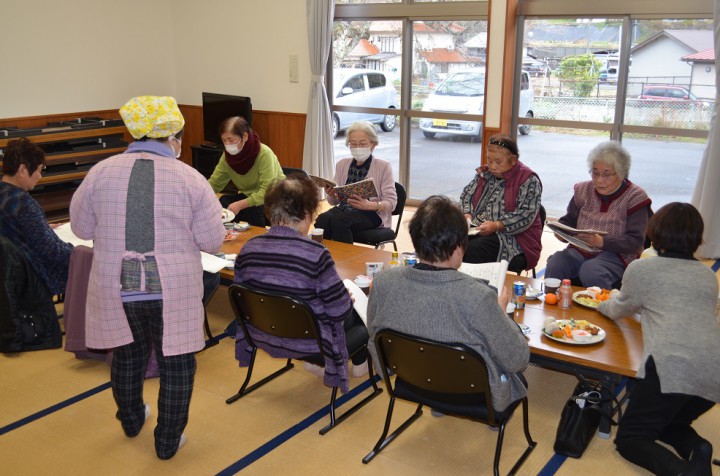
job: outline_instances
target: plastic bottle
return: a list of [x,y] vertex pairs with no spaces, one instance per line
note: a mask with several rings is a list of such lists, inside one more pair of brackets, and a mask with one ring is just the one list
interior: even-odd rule
[[572,297],[572,292],[571,281],[568,279],[563,279],[561,286],[559,290],[559,301],[561,309],[568,309],[571,307]]
[[397,251],[393,251],[391,259],[388,263],[388,268],[400,267],[402,264],[399,259],[399,255]]

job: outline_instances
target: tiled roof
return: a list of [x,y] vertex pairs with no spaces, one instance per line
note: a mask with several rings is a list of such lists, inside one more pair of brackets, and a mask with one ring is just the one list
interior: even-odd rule
[[379,48],[371,43],[366,39],[361,39],[358,43],[346,56],[353,57],[365,57],[377,54],[381,51]]
[[445,48],[435,48],[430,50],[422,51],[419,53],[424,59],[430,63],[464,63],[470,60],[456,50],[452,50]]
[[708,62],[715,62],[715,52],[714,47],[706,50],[693,54],[685,56],[680,59],[683,61],[687,61]]

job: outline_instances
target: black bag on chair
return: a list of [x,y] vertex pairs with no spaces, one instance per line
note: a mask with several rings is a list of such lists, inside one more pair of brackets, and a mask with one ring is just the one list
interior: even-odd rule
[[602,408],[602,404],[611,401],[618,402],[602,384],[588,381],[579,376],[579,381],[571,397],[566,403],[562,411],[554,446],[554,451],[559,454],[575,458],[580,458],[598,429],[601,416],[608,417],[613,425],[617,424],[607,412]]

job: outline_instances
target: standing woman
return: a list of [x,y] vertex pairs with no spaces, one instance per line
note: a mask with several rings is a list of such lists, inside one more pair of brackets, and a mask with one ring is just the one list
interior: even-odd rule
[[64,293],[68,275],[68,266],[73,246],[61,240],[48,224],[43,210],[38,203],[29,193],[36,185],[41,178],[45,160],[44,150],[25,138],[9,141],[3,156],[2,182],[0,180],[0,234],[12,241],[23,252],[33,269],[45,284],[51,295]]
[[266,226],[263,208],[265,192],[269,185],[277,179],[283,179],[284,175],[280,163],[272,150],[260,141],[258,134],[252,130],[244,118],[238,116],[228,118],[220,124],[219,131],[225,150],[209,181],[214,192],[221,193],[231,180],[236,187],[239,193],[224,195],[220,198],[221,205],[236,214],[234,221],[245,221],[254,226]]
[[368,199],[354,195],[346,200],[339,200],[331,187],[325,187],[328,203],[336,206],[318,216],[314,226],[324,229],[324,238],[347,243],[354,243],[353,233],[369,229],[392,226],[392,213],[398,200],[390,162],[374,157],[373,152],[379,142],[377,132],[374,125],[367,121],[358,121],[351,124],[346,133],[346,144],[350,149],[352,157],[340,160],[336,166],[334,182],[340,185],[355,183],[368,178],[372,178],[379,196]]
[[214,254],[220,249],[225,235],[220,204],[203,176],[179,160],[184,119],[174,99],[170,97],[142,96],[131,99],[119,111],[134,140],[125,153],[103,160],[92,168],[75,193],[70,206],[72,231],[81,238],[94,240],[94,251],[89,283],[86,311],[86,338],[88,347],[97,349],[112,348],[114,352],[111,373],[111,383],[118,410],[116,414],[126,435],[132,438],[139,433],[150,414],[150,408],[143,400],[143,381],[151,345],[157,357],[160,373],[157,425],[154,432],[156,454],[161,460],[173,457],[184,441],[183,431],[187,423],[196,367],[195,353],[204,347],[202,296],[203,292],[201,250]]
[[[619,424],[615,442],[617,450],[624,458],[656,474],[667,475],[711,475],[712,445],[692,428],[692,422],[711,409],[720,399],[720,380],[717,373],[720,366],[720,328],[716,314],[718,283],[713,271],[692,257],[701,243],[704,225],[699,213],[691,204],[674,202],[664,206],[649,221],[647,234],[659,256],[631,262],[624,274],[621,291],[611,299],[601,303],[598,310],[613,320],[640,313],[643,338],[643,361],[637,375],[638,381],[631,391],[629,404]],[[658,441],[673,447],[675,452],[662,445]]]

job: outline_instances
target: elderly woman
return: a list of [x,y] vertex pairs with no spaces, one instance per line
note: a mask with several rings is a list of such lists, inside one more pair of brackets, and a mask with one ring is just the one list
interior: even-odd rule
[[519,160],[518,144],[509,135],[499,134],[491,137],[486,150],[486,165],[477,169],[477,175],[464,189],[460,198],[462,211],[472,226],[476,227],[476,233],[469,241],[462,261],[470,263],[482,263],[508,260],[510,270],[522,270],[531,269],[537,264],[542,247],[541,240],[542,226],[540,215],[542,184],[537,174]]
[[[617,450],[624,458],[656,474],[678,475],[682,474],[711,475],[712,445],[692,428],[692,422],[711,409],[720,399],[720,381],[716,375],[720,364],[720,329],[716,314],[718,283],[711,269],[692,258],[701,243],[704,225],[699,213],[691,204],[674,202],[664,206],[650,219],[647,234],[659,256],[635,261],[625,271],[621,291],[608,301],[600,304],[599,311],[613,320],[640,313],[643,339],[643,362],[638,372],[638,381],[631,391],[629,404],[619,424],[615,442]],[[662,445],[658,441],[670,446],[675,452]]]
[[221,205],[234,213],[236,222],[242,220],[254,226],[266,226],[263,210],[264,196],[267,188],[274,180],[284,178],[281,166],[273,151],[266,145],[261,142],[257,132],[253,131],[243,117],[230,117],[219,124],[219,131],[225,150],[209,180],[212,189],[217,193],[221,193],[230,181],[234,184],[239,193],[224,195],[220,198]]
[[[339,386],[344,393],[348,390],[348,349],[358,342],[367,342],[368,334],[362,321],[353,309],[351,298],[336,270],[334,262],[328,250],[321,244],[307,238],[319,201],[316,187],[309,177],[299,174],[292,174],[286,179],[278,182],[268,188],[265,201],[265,211],[271,225],[267,233],[248,240],[236,258],[234,281],[267,291],[280,291],[297,297],[308,303],[318,320],[324,348],[331,349],[325,362],[324,381],[329,386]],[[316,340],[312,339],[305,341],[276,339],[257,331],[252,333],[254,340],[274,357],[298,358],[318,352]],[[242,365],[248,365],[251,351],[238,325],[236,345],[236,356]],[[360,376],[367,372],[366,356],[359,352],[353,359],[353,376]],[[318,367],[306,365],[306,369],[314,373],[322,370]]]
[[17,245],[27,258],[30,264],[47,288],[51,295],[64,293],[68,277],[68,266],[73,246],[60,240],[48,224],[43,210],[35,199],[28,192],[32,190],[41,178],[45,160],[45,155],[42,149],[25,138],[10,141],[4,151],[2,177],[0,184],[0,233]]
[[373,152],[378,143],[378,136],[374,125],[366,121],[358,121],[351,124],[346,133],[346,144],[350,149],[352,157],[340,160],[337,164],[334,182],[341,185],[354,183],[372,177],[379,196],[364,198],[354,195],[346,200],[339,199],[331,187],[325,187],[328,202],[335,207],[318,216],[314,226],[324,229],[324,238],[347,243],[353,243],[353,233],[380,227],[391,227],[391,216],[397,202],[395,184],[390,163],[373,156]]
[[604,235],[585,233],[576,234],[578,239],[588,244],[593,249],[588,251],[572,245],[562,251],[554,253],[548,260],[545,277],[563,279],[578,279],[583,287],[596,286],[609,290],[620,281],[627,266],[641,255],[648,221],[651,215],[651,201],[643,189],[628,180],[631,161],[629,153],[616,141],[607,141],[598,145],[589,152],[588,167],[592,180],[574,185],[574,194],[568,205],[567,212],[559,221],[563,224],[581,230],[596,230],[608,232]]
[[86,339],[88,347],[97,349],[114,348],[111,375],[113,393],[118,409],[116,414],[126,435],[132,437],[138,435],[150,414],[150,407],[143,401],[143,380],[151,346],[155,352],[160,372],[160,384],[157,425],[154,432],[156,455],[163,460],[173,457],[185,440],[183,430],[187,424],[196,366],[195,353],[204,347],[203,323],[201,251],[216,253],[224,241],[225,230],[221,220],[221,206],[203,175],[179,160],[184,119],[174,98],[169,97],[143,96],[131,99],[119,111],[134,141],[124,153],[104,160],[92,168],[74,195],[70,207],[72,231],[81,238],[95,240],[86,307]]

